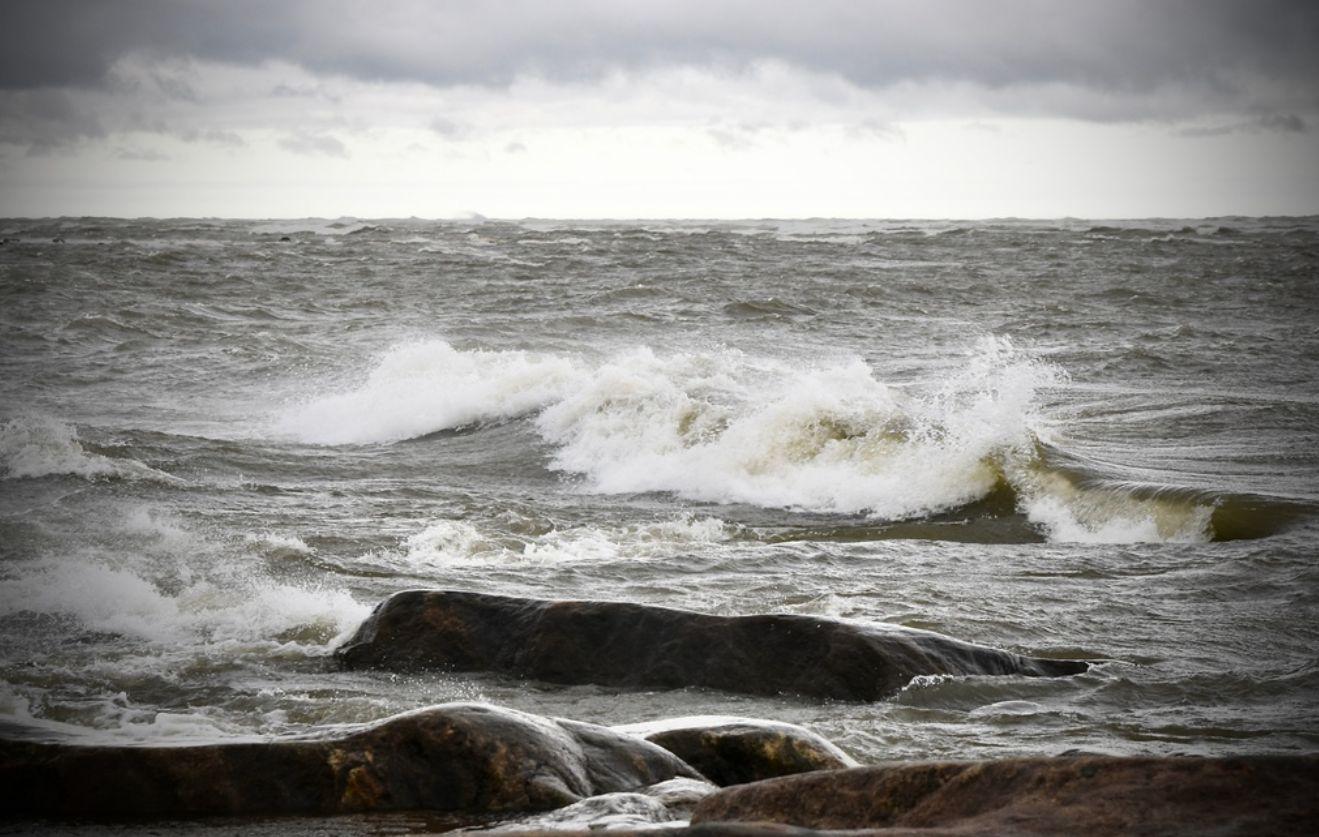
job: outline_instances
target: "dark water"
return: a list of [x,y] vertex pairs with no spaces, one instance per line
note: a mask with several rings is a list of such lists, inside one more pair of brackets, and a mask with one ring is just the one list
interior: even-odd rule
[[[811,725],[862,759],[994,756],[1084,749],[1115,753],[1313,752],[1319,744],[1319,523],[1319,219],[1228,219],[1208,221],[937,223],[922,222],[518,223],[15,220],[0,222],[0,342],[0,714],[8,734],[153,742],[262,736],[372,720],[437,701],[478,698],[540,713],[614,724],[696,712],[764,716]],[[326,654],[388,593],[418,585],[553,597],[606,597],[729,613],[784,611],[894,622],[1039,655],[1105,660],[1086,675],[1066,679],[946,678],[915,682],[893,701],[856,705],[687,691],[654,693],[531,684],[493,676],[335,673]]]

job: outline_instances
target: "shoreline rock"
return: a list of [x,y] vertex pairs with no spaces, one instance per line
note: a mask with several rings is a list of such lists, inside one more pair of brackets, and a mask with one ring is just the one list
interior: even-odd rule
[[914,629],[793,614],[719,616],[631,603],[526,599],[466,592],[413,590],[395,594],[381,603],[351,637],[333,653],[338,665],[347,669],[490,671],[559,683],[662,688],[704,687],[749,694],[790,694],[838,700],[875,701],[894,695],[918,675],[995,675],[1066,676],[1086,671],[1087,662],[1033,658]]
[[699,774],[665,749],[597,725],[549,719],[486,704],[446,704],[399,715],[340,737],[182,746],[113,746],[0,741],[0,816],[113,817],[159,817],[275,814],[333,814],[411,810],[480,814],[534,812],[560,808],[600,794],[631,791],[677,777],[700,779]]
[[828,740],[801,726],[768,720],[714,716],[692,716],[614,727],[616,731],[641,737],[670,751],[697,770],[713,783],[722,787],[817,770],[829,770],[860,766],[857,762]]
[[797,775],[724,789],[700,801],[691,819],[692,826],[774,825],[819,830],[885,830],[881,833],[985,835],[1011,834],[1251,834],[1314,833],[1319,830],[1319,756],[1265,756],[1230,758],[1081,756],[968,762],[899,763]]

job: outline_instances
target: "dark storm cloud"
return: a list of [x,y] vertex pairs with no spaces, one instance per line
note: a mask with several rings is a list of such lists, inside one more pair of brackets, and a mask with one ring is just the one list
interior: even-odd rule
[[317,72],[370,80],[499,86],[521,75],[587,81],[611,70],[692,65],[739,69],[759,60],[777,60],[809,70],[837,74],[863,87],[880,88],[904,82],[967,83],[992,89],[1023,85],[1062,84],[1128,97],[1160,87],[1181,87],[1192,109],[1264,113],[1312,109],[1319,97],[1319,3],[1277,0],[1226,2],[1222,0],[1106,0],[1094,3],[928,0],[917,3],[818,0],[809,3],[723,2],[311,2],[190,2],[186,0],[22,0],[5,5],[0,40],[0,86],[12,89],[99,85],[115,60],[129,54],[249,64],[281,59]]

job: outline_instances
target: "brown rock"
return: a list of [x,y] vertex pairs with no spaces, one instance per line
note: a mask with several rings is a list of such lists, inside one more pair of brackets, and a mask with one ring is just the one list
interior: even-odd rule
[[398,593],[383,602],[334,656],[344,668],[480,670],[507,673],[551,682],[670,688],[700,686],[753,694],[789,693],[832,699],[870,701],[893,695],[919,674],[1063,676],[1086,671],[1085,662],[1033,658],[892,625],[866,624],[802,615],[717,616],[629,603],[537,600],[471,593],[415,590]]
[[100,746],[0,741],[0,815],[89,817],[281,814],[413,810],[476,813],[548,810],[571,804],[584,798],[651,785],[678,776],[699,778],[696,772],[662,748],[603,727],[548,719],[497,707],[475,704],[447,704],[401,715],[341,737],[190,746]]
[[1150,834],[1319,834],[1319,756],[1289,756],[1226,758],[1090,756],[886,765],[805,774],[730,788],[709,796],[696,807],[692,824],[765,822],[823,830],[889,829],[964,834],[1080,834],[1103,835]]
[[826,739],[800,726],[772,721],[709,716],[668,719],[654,722],[615,727],[617,731],[639,736],[672,752],[716,784],[726,786],[811,771],[855,767],[858,763]]

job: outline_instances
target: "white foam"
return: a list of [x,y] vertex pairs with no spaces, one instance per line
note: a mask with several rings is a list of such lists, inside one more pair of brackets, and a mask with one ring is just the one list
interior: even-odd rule
[[401,344],[385,354],[361,386],[312,400],[285,412],[276,423],[279,434],[316,444],[354,444],[391,442],[482,422],[511,418],[537,410],[559,397],[578,376],[574,363],[566,358],[515,351],[458,351],[442,340]]
[[726,524],[715,518],[684,518],[618,527],[583,526],[532,534],[519,534],[506,530],[495,533],[493,525],[483,528],[464,520],[437,520],[406,539],[397,551],[373,555],[376,560],[393,563],[410,572],[456,567],[519,563],[544,563],[599,562],[622,559],[645,560],[670,557],[695,547],[712,545],[727,540],[732,532]]
[[1029,449],[1034,439],[1030,425],[1035,389],[1053,378],[1048,368],[1015,354],[1006,343],[985,343],[962,372],[929,397],[905,396],[875,379],[872,369],[859,360],[820,367],[798,367],[763,360],[749,361],[737,353],[659,358],[644,350],[620,357],[598,370],[587,386],[543,411],[537,422],[543,436],[559,445],[552,466],[586,476],[589,490],[607,493],[667,491],[695,500],[850,513],[865,512],[879,518],[903,518],[963,504],[988,494],[995,484],[999,459]]
[[246,536],[245,541],[261,553],[270,557],[289,558],[297,558],[313,555],[316,551],[300,538],[296,536],[268,533],[250,534]]
[[[550,467],[579,477],[581,490],[605,494],[667,492],[690,500],[831,513],[865,514],[878,519],[914,518],[967,504],[987,496],[1003,478],[1013,484],[1029,517],[1051,539],[1106,541],[1201,539],[1208,527],[1201,519],[1176,522],[1168,509],[1147,507],[1132,499],[1122,510],[1098,509],[1037,480],[1038,392],[1066,380],[1062,372],[999,338],[984,338],[941,378],[923,386],[898,389],[878,379],[873,368],[857,357],[817,365],[755,356],[732,350],[659,354],[642,346],[593,363],[551,354],[510,351],[459,350],[439,340],[401,344],[384,355],[362,385],[313,400],[283,414],[280,430],[303,441],[326,444],[388,442],[478,423],[536,413],[535,428],[554,447]],[[612,539],[578,533],[570,544],[564,535],[514,543],[494,541],[449,520],[417,534],[405,548],[409,565],[442,565],[448,561],[505,560],[511,552],[551,557],[559,548],[602,558],[613,553]]]
[[181,480],[133,460],[115,459],[88,452],[83,448],[73,427],[67,423],[51,418],[30,416],[11,419],[0,425],[0,466],[6,479],[37,478],[56,475],[72,475],[90,479],[103,478],[148,479],[176,483]]
[[88,630],[122,635],[179,651],[224,644],[277,646],[293,641],[315,652],[358,625],[370,610],[343,591],[274,581],[255,566],[189,529],[183,523],[147,509],[133,509],[119,521],[110,539],[113,544],[10,566],[10,574],[0,586],[0,615],[32,612],[73,617]]
[[1064,494],[1041,494],[1023,497],[1022,504],[1029,520],[1042,529],[1050,541],[1097,544],[1179,542],[1202,543],[1212,540],[1212,507],[1198,504],[1173,504],[1154,499],[1143,499],[1117,492],[1099,492],[1092,494],[1071,491]]

